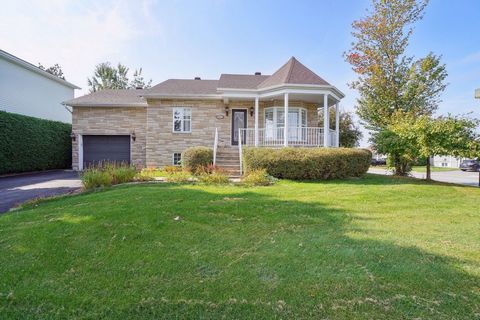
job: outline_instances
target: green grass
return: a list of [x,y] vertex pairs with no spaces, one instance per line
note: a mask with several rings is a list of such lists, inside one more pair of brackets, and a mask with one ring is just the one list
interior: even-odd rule
[[0,217],[0,319],[175,319],[210,319],[214,318],[241,319],[475,319],[480,317],[480,189],[368,174],[365,178],[315,183],[282,181],[271,187],[202,186],[166,184],[152,184],[121,186],[102,191],[55,199]]
[[[459,170],[458,168],[440,167],[431,167],[431,172],[442,172],[453,171],[457,171]],[[412,169],[412,171],[421,173],[425,173],[426,171],[426,167],[424,166],[413,166]],[[373,166],[370,168],[387,169],[388,169],[388,167],[383,165],[379,166]]]

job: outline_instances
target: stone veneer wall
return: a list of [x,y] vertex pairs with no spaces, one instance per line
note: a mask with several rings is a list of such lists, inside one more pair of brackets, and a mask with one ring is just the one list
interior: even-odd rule
[[[110,135],[130,134],[135,130],[136,142],[131,141],[132,163],[136,165],[151,167],[159,167],[173,164],[173,153],[181,153],[190,146],[202,146],[213,147],[215,127],[219,130],[219,145],[231,146],[231,120],[232,109],[247,109],[247,128],[254,128],[254,117],[250,116],[250,108],[254,106],[254,101],[230,101],[229,106],[230,111],[228,116],[225,116],[225,104],[220,100],[148,100],[148,107],[73,107],[72,126],[73,132],[77,134]],[[177,106],[192,107],[192,133],[173,133],[173,109]],[[312,127],[317,127],[319,118],[316,104],[299,101],[289,101],[289,107],[303,107],[307,109],[307,126]],[[283,106],[283,100],[260,102],[259,119],[259,128],[264,128],[264,107]],[[78,170],[78,138],[72,145],[72,167]]]
[[[146,134],[147,112],[145,107],[73,107],[72,120],[72,131],[77,135],[129,135],[135,130],[136,141],[131,141],[131,154],[132,164],[144,167],[146,164],[146,155],[145,151],[146,143]],[[78,145],[79,139],[77,138],[72,144],[72,168],[78,171]]]

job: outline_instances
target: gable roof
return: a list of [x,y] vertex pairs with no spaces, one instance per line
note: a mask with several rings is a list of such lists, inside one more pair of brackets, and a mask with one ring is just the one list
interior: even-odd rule
[[264,88],[287,84],[295,84],[318,85],[323,85],[330,86],[330,84],[322,78],[306,67],[298,61],[295,57],[291,57],[284,65],[273,74],[260,84],[258,86],[259,89]]
[[0,49],[0,57],[8,61],[24,68],[40,75],[44,77],[59,83],[67,87],[74,89],[81,89],[81,88],[67,81],[49,73],[30,63],[11,54],[7,52]]
[[258,85],[271,76],[267,75],[256,75],[234,74],[221,74],[219,81],[218,88],[239,89],[257,89]]
[[134,89],[107,89],[98,91],[73,99],[63,102],[64,105],[75,106],[88,106],[92,105],[99,106],[146,106],[147,104],[145,100],[140,97],[140,96],[144,90]]
[[171,96],[180,95],[213,95],[217,94],[218,80],[202,80],[180,79],[170,79],[156,85],[150,89],[144,90],[142,96],[146,97],[160,95],[173,95]]

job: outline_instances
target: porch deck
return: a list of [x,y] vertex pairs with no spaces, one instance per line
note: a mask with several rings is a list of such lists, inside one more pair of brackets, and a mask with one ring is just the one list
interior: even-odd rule
[[[287,146],[300,147],[324,147],[324,129],[319,127],[288,127],[287,139],[284,139],[285,135],[285,129],[280,127],[281,128],[258,128],[258,136],[256,136],[254,128],[243,128],[239,129],[239,134],[241,137],[242,144],[246,146],[267,147],[283,147]],[[329,129],[329,137],[330,145],[335,146],[337,145],[336,139],[337,139],[335,130]]]

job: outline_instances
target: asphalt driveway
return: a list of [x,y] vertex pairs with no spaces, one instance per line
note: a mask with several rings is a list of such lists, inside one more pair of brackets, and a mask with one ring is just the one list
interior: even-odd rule
[[[459,184],[471,186],[478,186],[479,177],[479,173],[475,172],[465,172],[458,170],[451,171],[431,172],[432,180],[443,182]],[[385,169],[381,169],[373,167],[371,167],[368,172],[376,174],[391,174],[391,171]],[[411,174],[414,178],[425,179],[426,173],[420,173],[411,171]]]
[[70,170],[56,170],[50,171],[17,175],[5,177],[0,177],[0,213],[5,212],[18,205],[26,201],[33,199],[69,193],[79,189],[81,186],[81,182],[79,178],[78,173]]

